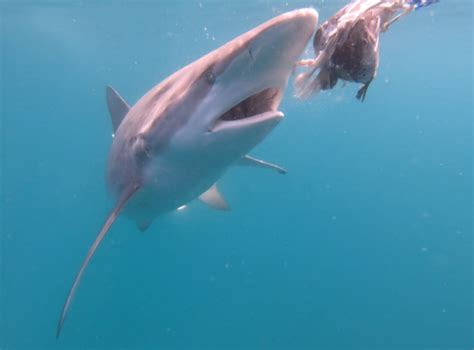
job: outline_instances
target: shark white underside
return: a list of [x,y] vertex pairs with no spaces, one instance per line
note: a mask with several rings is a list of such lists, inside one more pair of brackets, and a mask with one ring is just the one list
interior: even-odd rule
[[86,256],[75,278],[63,307],[57,329],[59,335],[78,284],[96,249],[120,213],[132,219],[143,230],[159,215],[178,208],[198,197],[214,208],[224,210],[229,207],[214,185],[229,167],[236,165],[253,165],[285,173],[284,168],[247,156],[248,152],[263,139],[284,117],[278,109],[294,64],[303,51],[314,32],[319,17],[314,9],[301,9],[282,14],[240,36],[177,72],[152,89],[131,107],[110,87],[107,91],[107,99],[115,132],[108,162],[107,181],[109,189],[116,199],[116,204]]

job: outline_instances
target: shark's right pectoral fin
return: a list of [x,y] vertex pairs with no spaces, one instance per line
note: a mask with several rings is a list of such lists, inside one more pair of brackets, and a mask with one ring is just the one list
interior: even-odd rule
[[256,167],[274,170],[281,174],[286,174],[287,170],[284,168],[278,165],[274,164],[246,155],[239,159],[235,164],[239,166],[247,166]]
[[120,96],[116,90],[109,86],[106,86],[106,94],[108,110],[111,117],[114,132],[117,130],[120,124],[128,112],[130,108],[126,101]]
[[97,248],[98,247],[123,208],[136,191],[140,188],[137,184],[131,184],[124,192],[113,210],[108,217],[92,245],[89,249],[86,255],[70,289],[63,307],[57,327],[56,337],[58,338],[71,303],[77,288],[84,273],[84,272],[88,265]]
[[199,200],[211,207],[218,210],[225,211],[230,210],[230,208],[225,200],[218,190],[216,184],[214,184],[205,192],[199,196]]

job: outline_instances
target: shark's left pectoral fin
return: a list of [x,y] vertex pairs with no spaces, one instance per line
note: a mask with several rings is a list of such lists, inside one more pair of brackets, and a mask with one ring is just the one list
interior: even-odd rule
[[211,207],[215,209],[223,211],[227,211],[231,209],[230,208],[225,200],[218,190],[216,184],[215,184],[205,192],[199,196],[199,200]]
[[281,174],[286,174],[287,170],[284,168],[278,165],[274,164],[246,155],[239,159],[235,164],[239,166],[247,166],[256,167],[274,170]]
[[112,122],[114,133],[117,129],[125,116],[128,112],[130,108],[126,101],[122,98],[116,90],[109,86],[106,86],[106,92],[107,104],[109,112]]

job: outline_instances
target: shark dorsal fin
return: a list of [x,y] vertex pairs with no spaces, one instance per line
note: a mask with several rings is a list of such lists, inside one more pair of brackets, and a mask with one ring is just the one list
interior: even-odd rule
[[199,196],[199,198],[202,202],[215,209],[219,210],[226,211],[230,209],[227,203],[220,193],[219,192],[216,184],[214,184],[205,192]]
[[116,90],[109,86],[106,86],[106,96],[109,113],[111,117],[113,128],[114,133],[118,128],[123,119],[128,112],[130,108],[126,101],[120,96]]
[[84,272],[88,265],[97,248],[100,244],[121,211],[132,196],[140,187],[133,183],[131,186],[127,188],[117,203],[117,205],[109,215],[95,240],[89,249],[85,258],[78,272],[70,289],[64,305],[61,314],[57,327],[56,337],[58,338],[69,309],[70,305]]

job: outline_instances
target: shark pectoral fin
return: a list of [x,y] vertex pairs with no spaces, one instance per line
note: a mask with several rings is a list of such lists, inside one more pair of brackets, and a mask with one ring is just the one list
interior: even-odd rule
[[215,209],[225,211],[230,210],[230,208],[225,200],[219,192],[217,188],[216,184],[214,184],[205,192],[199,196],[199,200],[211,207]]
[[111,116],[114,133],[117,129],[125,116],[128,112],[130,108],[126,101],[120,96],[116,90],[109,86],[106,86],[106,92],[107,104],[110,116]]
[[235,164],[239,166],[247,166],[263,168],[275,170],[279,173],[282,174],[286,174],[287,170],[284,168],[278,165],[274,164],[246,155],[239,159]]
[[138,229],[143,233],[144,232],[149,228],[152,223],[153,222],[149,220],[145,220],[145,221],[138,222],[137,225]]
[[58,338],[68,312],[70,305],[84,272],[88,265],[97,248],[104,238],[112,225],[125,205],[134,193],[140,188],[137,184],[132,185],[125,191],[115,207],[108,217],[100,231],[92,245],[89,249],[85,258],[76,276],[67,296],[65,303],[63,306],[59,321],[57,327],[56,338]]

